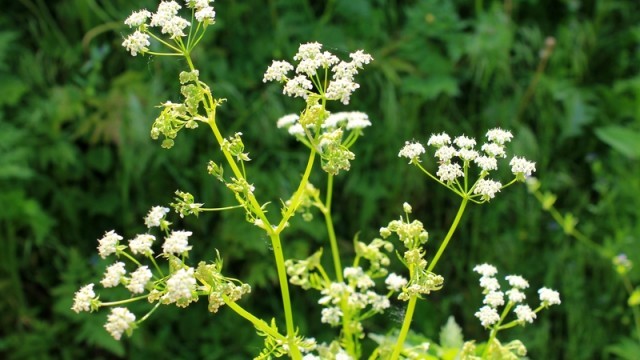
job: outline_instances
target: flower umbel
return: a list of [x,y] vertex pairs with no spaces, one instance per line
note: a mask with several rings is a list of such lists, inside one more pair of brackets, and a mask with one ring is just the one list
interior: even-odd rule
[[[498,192],[517,181],[523,181],[535,171],[535,163],[520,157],[513,157],[509,164],[511,168],[514,178],[506,184],[487,178],[490,173],[498,169],[498,160],[507,156],[505,145],[512,139],[512,134],[508,131],[497,128],[488,131],[486,135],[487,141],[480,146],[480,150],[475,149],[477,141],[473,138],[464,135],[458,136],[453,139],[446,133],[432,134],[428,140],[427,145],[434,148],[434,156],[438,167],[434,175],[422,165],[419,156],[426,152],[423,146],[417,142],[406,142],[404,147],[399,151],[399,156],[409,158],[409,163],[418,167],[430,177],[436,180],[460,196],[476,203],[483,203],[492,200]],[[471,171],[474,166],[478,167],[477,178],[472,178],[473,172]]]

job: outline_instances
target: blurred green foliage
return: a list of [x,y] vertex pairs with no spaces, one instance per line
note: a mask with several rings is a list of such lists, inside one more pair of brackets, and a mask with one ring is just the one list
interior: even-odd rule
[[[510,128],[515,134],[514,150],[536,161],[542,188],[558,194],[557,207],[576,216],[580,230],[614,254],[623,253],[640,265],[640,164],[640,4],[634,1],[602,0],[451,1],[441,0],[270,0],[216,1],[217,22],[193,57],[203,79],[211,84],[217,97],[228,99],[217,115],[226,136],[240,130],[253,160],[249,172],[263,200],[288,197],[303,166],[301,147],[274,126],[276,118],[301,108],[260,79],[272,59],[289,58],[303,42],[318,41],[342,56],[361,47],[376,59],[358,78],[362,86],[347,109],[366,111],[374,123],[354,149],[357,157],[349,173],[336,178],[336,228],[346,255],[355,236],[370,240],[380,226],[396,216],[407,199],[437,244],[455,214],[455,198],[396,157],[405,140],[426,140],[431,133],[443,131],[480,137],[490,127]],[[185,312],[169,308],[155,314],[132,338],[115,343],[102,327],[105,315],[77,315],[70,310],[73,292],[99,274],[106,264],[95,254],[96,240],[111,228],[129,237],[143,230],[142,218],[152,205],[167,205],[176,189],[189,191],[208,206],[229,205],[234,200],[206,174],[206,162],[217,153],[209,133],[204,128],[181,135],[172,151],[163,150],[147,136],[160,102],[178,98],[177,76],[182,64],[155,58],[132,58],[119,46],[128,31],[121,21],[139,7],[155,8],[156,1],[24,0],[4,4],[0,19],[0,237],[0,356],[13,359],[152,358],[245,359],[259,352],[261,340],[229,310],[212,316],[200,302]],[[466,339],[487,337],[473,313],[482,299],[471,269],[476,263],[491,262],[503,272],[523,274],[530,282],[559,289],[564,303],[541,316],[535,324],[509,334],[525,342],[533,359],[635,358],[639,345],[625,291],[611,264],[566,235],[522,187],[500,193],[490,206],[471,207],[438,269],[446,278],[446,288],[419,305],[412,330],[435,339],[451,314],[461,326]],[[245,306],[267,318],[281,310],[268,242],[236,212],[174,221],[195,232],[195,258],[211,258],[215,248],[221,250],[230,273],[255,287]],[[296,222],[285,241],[287,256],[301,258],[325,243],[322,224]],[[318,306],[305,293],[295,293],[294,305],[302,332],[326,341],[332,330],[319,325]],[[402,308],[397,307],[370,326],[379,333],[401,320]],[[636,267],[628,276],[637,284],[640,278]]]

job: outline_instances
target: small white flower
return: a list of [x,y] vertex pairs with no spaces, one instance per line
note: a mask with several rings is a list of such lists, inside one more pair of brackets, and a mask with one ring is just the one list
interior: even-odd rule
[[122,46],[126,48],[130,52],[132,56],[137,56],[138,53],[144,53],[148,51],[148,46],[150,46],[149,35],[140,31],[136,30],[133,34],[130,35],[123,41]]
[[512,288],[512,289],[506,291],[507,296],[508,294],[509,301],[513,302],[514,303],[519,303],[525,300],[526,296],[523,292],[516,288]]
[[171,39],[174,39],[178,37],[182,37],[186,36],[183,30],[190,25],[190,22],[178,16],[175,16],[164,22],[161,31],[164,34],[169,34]]
[[544,287],[538,290],[540,300],[544,306],[555,305],[559,305],[561,302],[559,292],[556,291],[545,287]]
[[503,130],[499,128],[495,128],[488,131],[486,135],[488,140],[496,143],[502,145],[507,142],[511,140],[513,136],[510,131]]
[[293,97],[301,97],[306,99],[308,95],[308,91],[313,88],[312,82],[304,75],[299,75],[289,80],[288,80],[283,90],[283,94]]
[[521,276],[517,275],[509,275],[504,278],[510,283],[508,284],[513,287],[519,289],[525,289],[529,287],[529,285],[528,281]]
[[113,230],[105,233],[102,239],[99,240],[99,244],[98,249],[99,255],[104,259],[111,254],[116,253],[118,242],[123,239],[122,236],[119,235]]
[[96,296],[94,290],[93,291],[94,284],[88,284],[77,291],[74,296],[74,301],[73,305],[71,309],[77,313],[84,311],[91,311],[91,301],[95,299]]
[[130,27],[137,27],[141,25],[146,23],[147,19],[149,19],[150,18],[152,14],[148,11],[144,9],[133,13],[126,19],[124,23]]
[[465,161],[471,161],[477,158],[479,154],[478,153],[477,151],[472,149],[463,148],[459,150],[458,149],[457,154],[459,158]]
[[117,307],[112,309],[110,314],[108,315],[107,322],[104,326],[107,331],[117,340],[120,340],[123,333],[128,330],[133,329],[135,321],[135,315],[125,308],[121,307]]
[[332,80],[326,90],[325,95],[326,99],[331,100],[338,100],[347,106],[349,103],[351,94],[360,87],[359,84],[355,83],[351,79],[343,78]]
[[168,303],[173,303],[181,300],[185,300],[189,301],[193,299],[197,284],[194,275],[194,269],[190,267],[187,269],[180,269],[173,274],[167,281],[167,285],[166,294],[162,296],[162,300]]
[[519,305],[513,310],[516,314],[519,321],[523,323],[526,322],[533,323],[533,321],[536,317],[536,313],[527,305]]
[[285,61],[277,61],[273,60],[271,67],[270,65],[265,73],[263,78],[263,82],[272,81],[276,81],[281,82],[287,79],[287,73],[294,69],[293,65]]
[[358,68],[354,62],[349,62],[341,61],[332,68],[333,76],[331,77],[335,80],[353,81],[355,76],[358,72],[357,70]]
[[480,194],[483,200],[489,200],[494,198],[496,193],[500,191],[502,184],[499,182],[488,179],[481,179],[477,181],[477,182],[474,188],[474,194]]
[[464,174],[461,169],[460,165],[456,163],[450,163],[448,164],[442,164],[440,165],[436,174],[442,182],[449,182],[454,180],[459,177],[464,176]]
[[368,64],[373,60],[372,56],[368,54],[363,52],[363,50],[359,50],[349,55],[356,67],[362,67],[363,64]]
[[486,143],[482,145],[481,150],[491,157],[502,157],[502,158],[506,157],[506,154],[503,145],[502,145],[495,143]]
[[192,246],[188,246],[188,237],[192,235],[192,232],[188,231],[173,231],[165,240],[163,246],[163,253],[168,254],[172,254],[179,255],[184,253],[192,249]]
[[299,115],[297,114],[289,114],[283,116],[277,120],[277,127],[280,128],[284,127],[288,129],[290,127],[295,124],[296,124],[299,119]]
[[450,139],[449,135],[443,132],[444,133],[438,134],[432,134],[428,141],[427,145],[430,146],[440,147],[451,143],[451,139]]
[[420,155],[425,153],[425,149],[421,143],[417,142],[410,142],[406,141],[404,147],[400,151],[398,155],[400,157],[405,157],[410,159],[410,163],[415,159],[417,160]]
[[345,126],[347,130],[362,129],[371,125],[370,121],[367,114],[362,112],[357,112],[340,112],[332,114],[328,117],[322,125],[323,128],[335,128],[341,126]]
[[487,295],[486,293],[483,303],[490,306],[494,308],[504,305],[504,293],[501,291],[490,291]]
[[496,275],[497,273],[497,269],[495,266],[485,263],[480,265],[476,265],[473,269],[473,271],[483,276],[484,277],[492,277]]
[[145,225],[149,228],[153,227],[157,227],[161,225],[161,221],[170,210],[169,208],[158,206],[153,206],[150,210],[146,217],[144,219]]
[[511,170],[514,175],[520,175],[525,177],[529,177],[532,173],[536,171],[535,163],[529,161],[524,158],[518,157],[514,157],[510,162]]
[[412,208],[410,204],[406,202],[404,202],[403,205],[403,211],[408,214],[412,212]]
[[386,309],[390,307],[390,303],[389,299],[385,296],[376,294],[376,293],[372,291],[368,291],[366,295],[373,310],[377,312],[381,313]]
[[301,136],[305,135],[305,133],[304,129],[301,124],[297,123],[288,128],[288,131],[290,135],[297,136]]
[[311,354],[307,354],[301,359],[304,360],[321,360],[321,358],[315,355]]
[[172,20],[173,17],[175,17],[181,7],[177,2],[173,1],[162,1],[159,5],[157,11],[152,15],[151,19],[150,26],[154,27],[161,26],[165,26],[166,23]]
[[487,291],[495,291],[499,289],[500,289],[500,287],[499,283],[496,278],[492,277],[484,276],[480,278],[479,283],[480,281],[480,286]]
[[126,287],[132,294],[136,294],[143,293],[146,285],[152,277],[152,273],[147,266],[140,266],[137,270],[131,273],[131,278],[128,285]]
[[390,273],[385,280],[385,284],[386,284],[388,289],[396,292],[401,291],[403,287],[407,285],[408,282],[407,279],[394,273]]
[[192,8],[199,9],[205,8],[209,6],[209,3],[213,2],[213,0],[186,0],[185,2],[188,8]]
[[341,318],[343,314],[339,307],[331,307],[322,309],[321,314],[321,322],[331,324],[329,325],[335,326],[339,325],[341,321]]
[[446,163],[450,161],[452,158],[458,154],[457,150],[454,147],[450,146],[442,146],[438,148],[434,154],[434,156],[440,160],[440,162]]
[[103,280],[101,280],[101,284],[106,288],[113,287],[119,285],[121,278],[126,274],[125,265],[123,262],[117,262],[107,267]]
[[216,13],[213,7],[208,6],[206,7],[201,8],[195,12],[195,17],[198,22],[203,22],[207,24],[211,24],[215,22],[215,17]]
[[138,234],[135,239],[129,240],[129,248],[133,254],[141,254],[146,256],[150,256],[154,252],[151,248],[153,243],[155,240],[155,236],[148,234]]
[[479,156],[474,159],[474,160],[477,165],[484,171],[496,170],[497,168],[497,161],[495,157],[485,156]]
[[316,41],[311,43],[301,44],[296,54],[293,58],[294,60],[301,61],[307,59],[312,59],[321,53],[322,45]]
[[481,322],[482,325],[486,328],[496,323],[501,319],[496,309],[489,306],[483,306],[479,311],[474,314]]
[[312,77],[316,75],[318,68],[322,67],[322,62],[315,58],[309,58],[307,59],[303,59],[298,65],[295,70],[297,74],[303,74],[307,76]]
[[345,267],[344,271],[343,269],[343,274],[346,279],[351,280],[357,279],[359,277],[364,275],[363,269],[360,267]]
[[371,122],[367,114],[362,112],[347,112],[347,127],[346,125],[347,130],[362,129],[371,126]]
[[460,148],[465,148],[469,149],[474,147],[476,145],[476,141],[475,139],[464,136],[457,136],[453,141],[454,144]]

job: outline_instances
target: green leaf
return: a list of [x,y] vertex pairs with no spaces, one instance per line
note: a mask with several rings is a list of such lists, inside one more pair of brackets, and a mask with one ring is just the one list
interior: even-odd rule
[[462,331],[461,327],[457,324],[453,316],[450,316],[446,324],[441,328],[440,335],[440,343],[443,348],[447,348],[460,349],[464,342]]
[[626,338],[619,342],[606,348],[607,352],[618,356],[623,359],[627,359],[629,360],[636,359],[640,353],[640,344],[638,341]]
[[625,127],[614,125],[595,129],[596,136],[602,141],[609,145],[617,151],[630,158],[634,159],[640,157],[640,132]]

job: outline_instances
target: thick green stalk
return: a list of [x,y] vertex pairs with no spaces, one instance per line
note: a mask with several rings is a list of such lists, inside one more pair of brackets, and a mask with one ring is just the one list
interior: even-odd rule
[[[292,310],[291,301],[286,272],[286,268],[284,264],[285,261],[279,234],[271,232],[270,237],[273,248],[274,255],[276,263],[278,278],[280,285],[286,324],[287,336],[289,343],[289,347],[291,350],[293,358],[301,358],[298,347],[295,344],[294,339],[295,333]],[[297,351],[298,356],[294,356]]]
[[426,271],[432,271],[441,256],[446,248],[461,219],[464,212],[469,199],[467,196],[464,196],[455,218],[443,242],[440,246],[436,254],[429,265]]
[[409,330],[412,318],[414,313],[417,300],[417,296],[411,296],[408,303],[400,333],[398,334],[398,338],[391,357],[392,360],[398,360],[400,355],[402,348],[403,350],[405,340]]
[[325,218],[332,254],[336,278],[338,282],[342,282],[343,278],[342,269],[339,251],[332,218],[331,211],[331,207],[333,187],[333,175],[329,174],[328,177],[326,195],[326,200],[322,211]]

